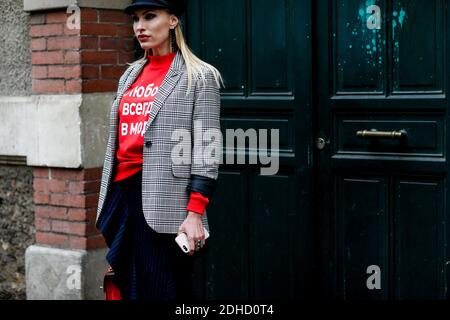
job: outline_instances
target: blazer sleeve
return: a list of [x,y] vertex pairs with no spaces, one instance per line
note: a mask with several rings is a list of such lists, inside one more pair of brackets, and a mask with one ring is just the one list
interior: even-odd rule
[[196,80],[193,111],[193,117],[192,140],[193,147],[191,155],[192,159],[191,166],[191,180],[190,187],[191,191],[199,191],[209,198],[215,186],[215,181],[218,177],[218,171],[222,156],[222,137],[220,123],[220,90],[211,71],[207,69],[204,71],[205,79],[200,78]]

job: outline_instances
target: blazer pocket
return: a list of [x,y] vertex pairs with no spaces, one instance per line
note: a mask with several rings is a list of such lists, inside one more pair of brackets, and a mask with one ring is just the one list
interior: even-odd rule
[[172,162],[172,172],[175,177],[184,178],[189,178],[191,175],[191,166],[186,164],[173,164]]

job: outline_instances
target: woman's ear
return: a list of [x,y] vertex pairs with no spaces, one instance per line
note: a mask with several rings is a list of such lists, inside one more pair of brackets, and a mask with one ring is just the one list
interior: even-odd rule
[[175,16],[177,15],[171,14],[170,18],[169,19],[169,25],[171,29],[174,29],[177,25],[179,21],[178,17]]

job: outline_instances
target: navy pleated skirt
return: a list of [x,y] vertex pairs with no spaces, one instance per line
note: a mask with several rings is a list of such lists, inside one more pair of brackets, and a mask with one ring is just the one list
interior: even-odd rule
[[174,240],[176,235],[159,233],[155,232],[147,223],[144,217],[142,206],[142,196],[141,191],[142,171],[126,179],[111,183],[111,187],[105,202],[104,212],[97,223],[97,227],[102,233],[109,248],[106,259],[114,271],[113,283],[119,288],[123,300],[191,300],[192,296],[191,278],[192,272],[192,257],[183,253]]

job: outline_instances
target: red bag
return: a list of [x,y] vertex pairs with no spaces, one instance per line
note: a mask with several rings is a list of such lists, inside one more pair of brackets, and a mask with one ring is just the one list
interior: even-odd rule
[[113,282],[112,280],[114,276],[114,272],[112,268],[110,266],[104,277],[103,290],[104,288],[105,296],[105,300],[121,300],[121,295],[120,291]]

